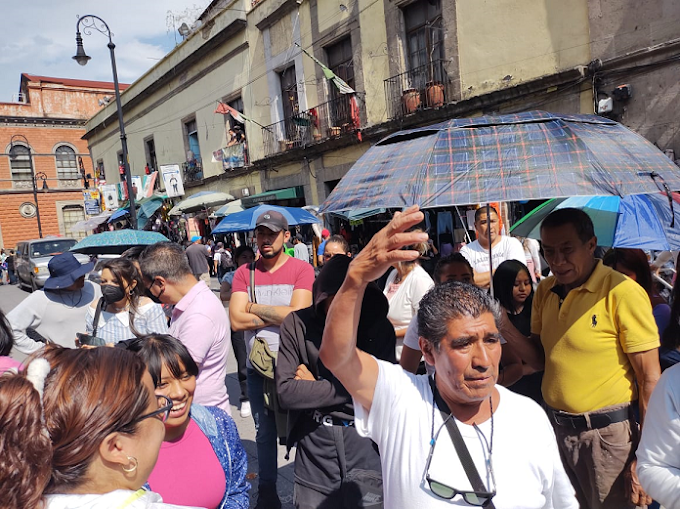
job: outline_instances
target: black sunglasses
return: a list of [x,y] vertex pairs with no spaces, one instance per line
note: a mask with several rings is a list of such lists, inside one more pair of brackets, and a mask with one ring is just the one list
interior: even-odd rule
[[173,404],[172,400],[166,396],[162,395],[156,395],[158,403],[159,409],[157,410],[141,416],[138,418],[130,422],[131,425],[138,423],[148,418],[156,417],[164,423],[168,420]]
[[447,420],[453,418],[451,413],[441,426],[430,442],[431,446],[428,456],[425,472],[425,477],[432,493],[437,496],[444,499],[452,499],[459,494],[468,505],[475,506],[484,507],[488,505],[496,494],[495,486],[496,485],[490,457],[486,460],[487,469],[487,473],[493,484],[494,488],[492,491],[484,492],[458,490],[443,483],[435,480],[430,477],[429,472],[434,450],[438,436],[441,430],[445,427]]

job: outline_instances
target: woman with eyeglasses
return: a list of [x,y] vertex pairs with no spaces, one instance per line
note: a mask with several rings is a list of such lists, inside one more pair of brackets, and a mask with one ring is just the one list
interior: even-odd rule
[[163,496],[164,500],[178,504],[214,508],[248,508],[250,484],[246,481],[247,459],[234,420],[220,408],[192,404],[199,369],[186,347],[177,339],[168,335],[150,335],[124,342],[126,347],[133,352],[145,363],[155,387],[156,394],[170,399],[172,403],[169,417],[165,422],[165,438],[160,450],[157,463],[149,478],[151,489]]
[[[124,340],[147,334],[154,333],[164,334],[168,332],[167,321],[161,305],[155,303],[142,294],[144,288],[138,271],[135,265],[131,260],[124,258],[117,258],[109,261],[103,266],[101,276],[101,288],[102,298],[93,300],[86,314],[86,329],[87,333],[104,339],[107,344],[114,344]],[[96,327],[96,334],[92,333]],[[95,318],[97,323],[95,328]]]
[[131,353],[120,349],[102,348],[87,350],[71,349],[48,345],[41,356],[30,358],[22,372],[10,371],[0,377],[0,448],[2,455],[0,462],[0,506],[26,509],[171,508],[178,507],[163,503],[159,494],[141,489],[154,467],[165,432],[163,422],[169,414],[173,405],[166,398],[155,395],[152,380],[141,360]]

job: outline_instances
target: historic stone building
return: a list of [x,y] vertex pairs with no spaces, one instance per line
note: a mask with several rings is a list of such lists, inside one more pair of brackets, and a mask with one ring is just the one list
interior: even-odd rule
[[[86,141],[81,138],[85,133],[85,122],[105,104],[113,101],[113,83],[36,76],[23,73],[21,77],[20,90],[13,102],[0,103],[0,245],[7,248],[14,247],[18,241],[39,237],[37,214],[39,214],[43,235],[82,236],[82,232],[72,232],[70,228],[85,217],[84,203],[82,191],[84,187],[83,175],[94,175],[93,167]],[[37,190],[37,209],[34,198],[34,185]]]

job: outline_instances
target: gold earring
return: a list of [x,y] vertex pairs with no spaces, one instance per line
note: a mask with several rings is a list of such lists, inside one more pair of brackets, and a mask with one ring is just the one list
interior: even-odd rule
[[138,467],[138,461],[136,458],[131,456],[127,456],[128,461],[134,466],[127,468],[122,466],[122,470],[127,473],[131,473],[135,471]]

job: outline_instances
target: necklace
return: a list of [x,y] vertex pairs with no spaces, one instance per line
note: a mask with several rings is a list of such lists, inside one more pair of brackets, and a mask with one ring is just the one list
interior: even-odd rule
[[[490,465],[493,447],[494,425],[494,418],[492,396],[490,396],[489,400],[491,427],[489,441],[476,423],[473,423],[473,427],[477,433],[481,436],[488,452],[488,457],[487,461]],[[432,386],[433,390],[432,405],[431,443],[434,439],[434,416],[436,403],[435,400],[435,395],[437,391],[436,384],[433,380]],[[448,416],[443,422],[442,426],[446,425],[447,420],[454,418],[453,413],[451,411]]]
[[83,293],[81,288],[78,292],[77,302],[75,296],[75,292],[67,292],[61,293],[62,301],[64,305],[68,308],[72,309],[78,307],[82,301]]

